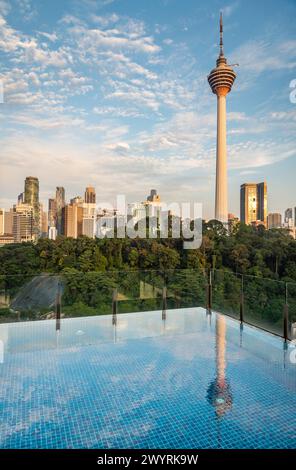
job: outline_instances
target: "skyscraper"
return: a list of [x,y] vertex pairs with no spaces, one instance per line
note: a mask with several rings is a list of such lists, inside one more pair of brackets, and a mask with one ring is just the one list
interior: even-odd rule
[[57,210],[56,199],[50,198],[48,201],[48,227],[55,227],[56,229],[57,223]]
[[152,202],[159,203],[160,201],[160,197],[157,193],[157,190],[153,189],[151,189],[150,194],[151,195],[147,196],[147,201]]
[[71,199],[70,204],[65,205],[63,209],[64,229],[64,235],[67,237],[71,237],[76,238],[82,234],[83,220],[83,199],[78,197]]
[[24,204],[32,206],[33,210],[33,234],[36,239],[40,236],[40,216],[39,193],[39,181],[37,177],[28,176],[25,180],[25,184],[23,200]]
[[293,213],[292,208],[287,208],[285,211],[285,216],[284,214],[285,220],[285,222],[288,222],[290,218],[291,220],[293,216]]
[[293,212],[292,208],[288,208],[285,210],[284,217],[285,227],[288,228],[292,228],[293,226]]
[[64,214],[63,208],[65,207],[65,189],[62,187],[56,187],[56,199],[55,197],[56,203],[56,221],[57,219],[56,226],[58,235],[62,235],[64,234],[63,230],[64,226],[63,214]]
[[14,241],[18,243],[22,242],[31,241],[36,239],[36,229],[34,217],[34,209],[32,205],[24,203],[20,204],[14,205],[13,212],[13,223],[12,230]]
[[5,232],[5,209],[0,208],[0,235],[3,235]]
[[12,235],[13,231],[13,209],[8,210],[10,211],[5,211],[4,218],[4,234],[8,234]]
[[223,33],[222,12],[220,15],[220,51],[219,56],[216,62],[216,66],[210,73],[208,79],[212,92],[217,95],[217,136],[216,159],[216,180],[215,203],[215,219],[225,223],[228,221],[228,199],[227,176],[227,159],[226,136],[226,95],[230,92],[236,76],[232,68],[227,64],[227,60],[224,55],[223,46]]
[[90,186],[86,188],[85,193],[85,199],[84,197],[85,203],[90,204],[94,204],[96,203],[96,199],[95,188]]
[[267,226],[267,186],[266,182],[262,182],[257,184],[257,220],[260,221],[264,222],[264,225]]
[[240,192],[240,217],[242,223],[249,224],[259,222],[263,223],[266,227],[267,223],[267,186],[265,182],[257,184],[258,183],[246,183],[241,185]]
[[282,217],[280,213],[269,213],[267,219],[267,223],[268,229],[276,228],[280,228],[282,225]]

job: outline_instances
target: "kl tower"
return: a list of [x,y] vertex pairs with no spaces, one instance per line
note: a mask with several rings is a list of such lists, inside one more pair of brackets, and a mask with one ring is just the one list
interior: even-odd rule
[[230,65],[227,64],[227,60],[224,55],[223,46],[223,30],[222,13],[220,13],[220,51],[219,56],[216,62],[216,66],[210,73],[208,77],[209,84],[213,93],[217,95],[217,133],[216,156],[216,178],[215,201],[215,219],[222,222],[223,224],[227,224],[228,220],[228,199],[227,176],[227,159],[226,136],[226,95],[230,92],[235,79],[236,75]]

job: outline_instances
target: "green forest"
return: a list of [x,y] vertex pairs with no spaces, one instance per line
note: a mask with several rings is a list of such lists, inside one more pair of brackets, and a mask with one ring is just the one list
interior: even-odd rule
[[[45,279],[51,276],[58,280],[57,284],[62,293],[63,315],[68,316],[110,313],[112,306],[112,292],[117,288],[120,312],[161,308],[162,288],[167,286],[168,307],[205,306],[206,288],[211,270],[213,287],[213,307],[235,316],[239,315],[241,291],[244,291],[245,314],[255,321],[274,325],[277,331],[281,326],[283,306],[289,297],[291,321],[294,321],[296,289],[296,242],[284,229],[266,230],[263,226],[255,227],[239,224],[230,233],[217,221],[203,222],[203,239],[199,249],[184,250],[182,239],[91,239],[83,236],[76,239],[59,237],[56,241],[40,238],[36,244],[28,243],[7,245],[0,249],[0,285],[3,295],[9,293],[10,301],[16,297],[21,289],[39,275]],[[45,305],[34,305],[28,301],[27,309],[21,302],[22,318],[42,317],[53,303],[45,300]],[[14,315],[13,300],[11,305],[4,304],[1,309],[3,319]],[[18,297],[14,302],[18,306]]]

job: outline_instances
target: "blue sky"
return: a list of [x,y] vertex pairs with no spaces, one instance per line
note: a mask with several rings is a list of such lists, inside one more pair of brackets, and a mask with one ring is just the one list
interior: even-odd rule
[[151,188],[156,188],[167,202],[197,201],[203,203],[205,217],[212,217],[214,205],[216,99],[209,89],[206,76],[214,66],[217,55],[219,10],[224,11],[224,33],[225,53],[230,63],[239,63],[236,81],[227,103],[228,115],[229,210],[239,215],[239,185],[245,182],[267,180],[270,211],[282,211],[287,207],[296,205],[295,172],[295,157],[296,105],[290,102],[290,83],[296,76],[295,0],[265,1],[128,0],[79,0],[66,1],[0,0],[0,76],[4,90],[4,103],[0,105],[1,133],[0,207],[9,207],[22,190],[24,178],[28,175],[39,176],[41,201],[45,203],[53,194],[57,185],[65,185],[67,198],[82,194],[86,185],[93,184],[96,188],[99,201],[114,202],[117,194],[126,194],[130,201],[143,200]]

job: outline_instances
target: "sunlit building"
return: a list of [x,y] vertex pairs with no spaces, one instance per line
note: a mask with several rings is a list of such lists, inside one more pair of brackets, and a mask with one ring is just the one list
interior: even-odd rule
[[87,204],[94,204],[96,203],[96,199],[95,188],[91,186],[88,186],[85,191],[84,203],[85,202]]
[[78,197],[71,199],[70,204],[65,205],[63,209],[64,229],[64,236],[69,237],[76,238],[82,235],[83,217],[83,206],[82,208],[83,201],[81,198]]
[[35,229],[34,209],[32,205],[26,204],[24,203],[15,205],[13,209],[13,221],[12,232],[15,244],[16,243],[31,241],[36,240],[37,235]]
[[257,225],[261,223],[267,227],[267,186],[265,182],[257,184],[258,183],[246,183],[241,185],[240,192],[240,218],[241,222],[248,225],[253,224]]

